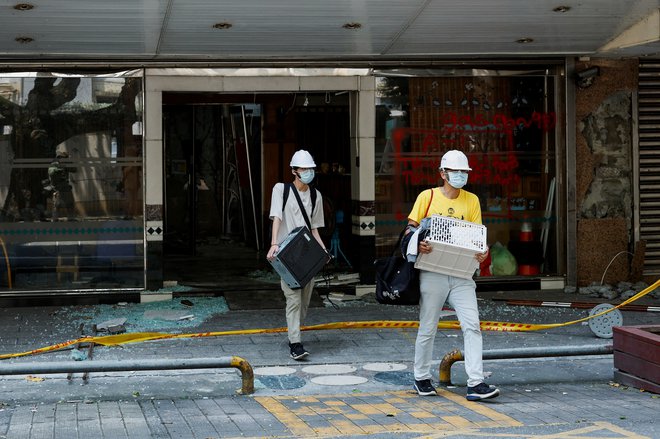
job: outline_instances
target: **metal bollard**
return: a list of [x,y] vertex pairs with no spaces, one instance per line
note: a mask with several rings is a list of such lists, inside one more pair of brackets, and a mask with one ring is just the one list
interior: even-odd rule
[[[601,355],[613,353],[613,347],[611,344],[608,345],[576,346],[537,347],[506,349],[483,350],[483,359],[503,359],[522,358],[545,357],[577,356],[590,355]],[[451,367],[455,362],[464,360],[463,353],[457,349],[446,354],[441,361],[439,368],[439,380],[440,384],[447,385],[451,385]]]
[[65,373],[126,371],[147,370],[203,369],[222,368],[234,367],[240,370],[242,377],[241,394],[254,394],[254,376],[252,367],[245,359],[235,356],[231,357],[211,358],[170,359],[123,360],[119,361],[107,361],[57,362],[0,364],[0,375],[44,374]]

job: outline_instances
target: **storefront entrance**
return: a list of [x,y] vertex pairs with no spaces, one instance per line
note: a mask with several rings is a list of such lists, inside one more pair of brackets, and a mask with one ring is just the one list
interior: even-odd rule
[[[164,280],[188,286],[218,291],[229,289],[261,289],[267,284],[277,288],[277,283],[265,258],[266,244],[270,238],[269,210],[271,189],[276,182],[291,181],[289,159],[296,149],[308,149],[317,162],[317,176],[314,183],[324,196],[326,227],[321,232],[329,248],[333,239],[348,249],[350,228],[340,220],[350,211],[349,147],[350,143],[348,95],[326,93],[251,95],[167,94],[163,95],[164,190]],[[337,262],[337,269],[348,266],[347,258]]]

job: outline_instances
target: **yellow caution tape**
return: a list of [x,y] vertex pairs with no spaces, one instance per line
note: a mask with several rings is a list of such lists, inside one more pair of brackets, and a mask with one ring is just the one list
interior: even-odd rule
[[[193,338],[272,333],[280,333],[288,331],[286,327],[278,328],[250,329],[211,332],[192,333],[182,334],[171,334],[155,332],[126,333],[122,334],[105,336],[88,336],[25,352],[0,355],[0,360],[38,354],[60,350],[66,347],[79,343],[92,343],[105,346],[113,346],[131,343],[168,339]],[[660,286],[660,279],[652,285],[616,306],[591,316],[572,321],[562,323],[540,324],[533,324],[487,321],[480,322],[481,330],[488,331],[499,331],[520,332],[533,331],[561,327],[579,323],[598,317],[628,304],[642,297]],[[418,328],[418,321],[359,321],[357,322],[336,322],[300,327],[301,331],[370,328]],[[460,329],[460,323],[456,321],[439,321],[438,329]]]

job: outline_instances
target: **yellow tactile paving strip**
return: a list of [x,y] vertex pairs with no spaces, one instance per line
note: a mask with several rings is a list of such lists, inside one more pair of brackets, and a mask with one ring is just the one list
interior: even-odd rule
[[[504,439],[526,438],[545,439],[610,439],[614,437],[624,439],[651,439],[645,436],[633,433],[607,422],[593,422],[580,426],[568,424],[558,432],[551,433],[540,431],[534,433],[511,430],[513,427],[526,427],[517,420],[491,409],[484,404],[469,402],[461,396],[437,388],[439,397],[419,397],[414,391],[401,391],[378,393],[366,393],[337,395],[256,397],[255,400],[287,426],[294,437],[336,437],[355,435],[394,433],[411,433],[420,439],[434,439],[456,437],[496,437]],[[503,428],[496,434],[491,428]]]
[[491,431],[487,432],[466,429],[460,430],[438,432],[428,435],[419,436],[417,439],[433,439],[450,438],[456,436],[464,437],[514,439],[622,439],[652,439],[652,438],[627,431],[617,426],[607,422],[594,422],[589,425],[578,427],[572,425],[566,424],[566,429],[558,432],[549,434],[541,433],[531,433],[527,432],[518,434],[511,432],[496,434]]
[[477,429],[491,427],[515,427],[523,425],[516,420],[491,409],[484,404],[471,403],[460,396],[438,388],[438,397],[419,397],[414,391],[398,391],[392,392],[313,396],[299,396],[255,397],[257,401],[291,430],[294,436],[333,436],[371,434],[393,432],[408,432],[431,433],[440,429]]

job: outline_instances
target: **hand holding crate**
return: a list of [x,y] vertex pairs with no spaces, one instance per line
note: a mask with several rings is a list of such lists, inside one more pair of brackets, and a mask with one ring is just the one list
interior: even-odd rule
[[433,214],[430,218],[429,232],[426,239],[433,249],[430,253],[420,253],[416,259],[415,268],[421,269],[468,279],[472,277],[479,266],[474,254],[487,252],[487,230],[485,226],[458,219]]

